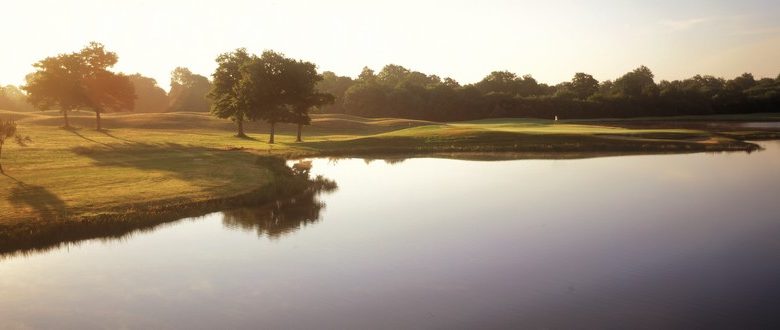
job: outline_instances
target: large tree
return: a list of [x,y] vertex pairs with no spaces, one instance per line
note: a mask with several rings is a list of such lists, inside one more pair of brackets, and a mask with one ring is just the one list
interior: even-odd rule
[[269,50],[263,52],[260,56],[254,59],[242,68],[242,80],[240,93],[246,96],[249,120],[255,120],[262,119],[270,125],[269,144],[275,143],[275,128],[277,123],[288,121],[290,116],[289,91],[285,86],[290,86],[288,70],[288,59],[282,54]]
[[572,92],[580,99],[584,100],[598,91],[599,87],[599,82],[592,75],[580,72],[576,73],[572,79],[570,87]]
[[311,120],[309,114],[312,108],[319,107],[329,104],[333,104],[335,97],[331,94],[318,92],[316,89],[317,83],[323,80],[323,76],[317,73],[315,64],[309,62],[289,59],[285,59],[285,64],[282,76],[283,85],[281,86],[285,93],[283,102],[288,105],[289,113],[285,121],[293,123],[297,125],[297,135],[296,142],[301,142],[302,138],[301,133],[303,125],[309,125]]
[[257,56],[251,55],[244,48],[240,48],[232,52],[219,55],[216,60],[218,67],[212,76],[213,80],[213,86],[208,96],[213,102],[211,108],[211,113],[220,118],[230,118],[237,124],[237,137],[246,137],[243,125],[245,119],[249,118],[252,106],[249,96],[245,87],[248,82],[244,80],[245,66],[250,64]]
[[501,93],[511,95],[517,94],[518,88],[518,78],[516,74],[508,71],[494,71],[474,85],[484,94],[493,93]]
[[633,98],[642,97],[653,97],[659,94],[658,88],[654,82],[654,75],[650,69],[643,65],[631,72],[627,73],[614,81],[614,86],[620,95],[621,96]]
[[313,108],[319,108],[323,106],[333,104],[336,98],[331,94],[327,93],[314,92],[296,101],[295,100],[292,107],[292,111],[289,119],[293,123],[297,125],[297,129],[296,142],[302,142],[302,125],[310,125],[311,121],[309,114]]
[[83,106],[83,87],[81,83],[81,64],[79,58],[73,54],[61,54],[53,57],[48,57],[34,64],[36,71],[26,76],[26,85],[21,88],[27,92],[29,103],[41,110],[47,110],[57,108],[62,113],[65,129],[70,127],[68,116],[69,112]]
[[101,113],[117,111],[129,111],[133,109],[136,96],[135,97],[134,87],[127,76],[120,74],[115,74],[107,71],[92,73],[85,81],[87,102],[85,106],[96,114],[96,129],[101,131]]
[[134,104],[135,96],[134,88],[128,77],[124,75],[115,73],[108,70],[119,61],[116,53],[106,51],[103,45],[92,41],[88,46],[78,52],[49,57],[34,64],[36,71],[27,76],[27,84],[22,88],[28,92],[28,101],[40,109],[47,109],[58,107],[63,114],[65,122],[65,127],[69,127],[68,116],[69,112],[76,109],[86,109],[96,113],[96,129],[101,130],[100,114],[105,112],[131,110]]
[[96,118],[96,129],[101,131],[101,113],[117,111],[129,111],[133,109],[136,96],[133,85],[127,76],[109,71],[118,61],[118,57],[116,53],[105,50],[103,45],[92,41],[88,46],[73,55],[78,59],[81,71],[79,75],[83,93],[82,107],[95,112]]

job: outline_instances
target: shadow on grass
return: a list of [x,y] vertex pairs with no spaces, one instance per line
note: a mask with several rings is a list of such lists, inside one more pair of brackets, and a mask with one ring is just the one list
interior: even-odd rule
[[97,166],[114,166],[132,168],[151,171],[163,171],[182,179],[193,180],[203,183],[210,183],[225,182],[243,174],[240,170],[253,165],[256,156],[249,153],[172,143],[145,143],[131,142],[104,147],[100,146],[78,146],[70,149],[76,154],[92,159]]
[[65,130],[72,133],[77,136],[87,141],[98,144],[108,147],[112,147],[110,145],[93,139],[87,137],[79,133],[80,128],[72,127],[62,127],[61,129]]
[[[129,202],[120,208],[96,210],[93,215],[78,215],[78,218],[60,217],[52,221],[27,222],[21,221],[11,226],[0,226],[0,257],[44,251],[56,248],[65,243],[77,242],[89,239],[107,239],[122,238],[132,233],[154,229],[161,224],[185,218],[199,216],[213,212],[249,206],[257,206],[276,200],[298,196],[317,185],[314,181],[288,167],[284,159],[273,157],[262,157],[246,152],[240,152],[170,143],[160,144],[127,143],[105,147],[97,145],[88,147],[82,146],[71,148],[73,152],[93,160],[96,166],[126,167],[148,171],[163,171],[174,177],[201,186],[206,197],[196,201],[185,197],[174,197],[152,202]],[[15,205],[32,207],[43,217],[66,213],[65,202],[44,188],[19,183],[12,190],[9,200]],[[237,184],[241,184],[247,189],[232,189]],[[284,208],[276,214],[289,214]],[[312,214],[308,210],[303,214]]]
[[115,136],[116,135],[111,134],[111,132],[107,129],[102,129],[97,132],[99,132],[111,138],[125,142],[130,143],[138,143],[135,141],[131,140]]
[[11,177],[12,179],[16,181],[16,185],[10,190],[8,201],[16,207],[29,207],[33,209],[41,219],[46,220],[59,217],[66,214],[66,205],[62,199],[44,187],[26,184]]
[[254,137],[247,135],[235,135],[233,136],[239,139],[251,141],[260,141],[260,140]]
[[158,210],[130,219],[103,219],[75,222],[59,222],[51,225],[26,228],[21,235],[10,235],[6,231],[0,235],[0,260],[17,256],[26,256],[58,249],[73,244],[78,245],[85,240],[96,239],[104,242],[127,239],[137,234],[148,233],[184,219],[195,221],[201,216],[217,211],[222,211],[223,225],[228,228],[257,232],[259,236],[264,234],[271,238],[278,238],[319,220],[321,211],[325,206],[317,197],[323,192],[331,192],[337,189],[335,182],[320,177],[308,181],[309,185],[299,190],[277,191],[271,194],[267,191],[252,193],[237,197],[220,199],[192,205],[188,207],[175,207],[169,212]]

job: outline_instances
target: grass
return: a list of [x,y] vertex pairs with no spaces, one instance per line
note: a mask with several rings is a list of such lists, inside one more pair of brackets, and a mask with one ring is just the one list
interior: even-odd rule
[[295,143],[295,128],[291,125],[280,125],[276,145],[267,144],[266,126],[259,123],[247,123],[248,138],[234,138],[234,126],[230,121],[217,119],[202,113],[130,114],[108,114],[103,119],[104,132],[93,130],[94,118],[88,113],[71,114],[71,123],[76,129],[62,129],[62,119],[57,112],[24,113],[0,111],[0,118],[15,118],[19,126],[19,133],[32,139],[27,147],[6,144],[1,161],[7,174],[0,177],[0,242],[26,233],[78,222],[113,221],[165,214],[196,205],[206,206],[243,196],[254,196],[254,201],[267,201],[292,184],[284,169],[280,168],[281,160],[268,161],[269,157],[284,158],[325,155],[365,155],[383,153],[470,154],[511,152],[518,157],[564,157],[567,153],[578,157],[602,153],[643,153],[733,150],[752,150],[756,146],[740,140],[746,136],[777,138],[776,132],[730,129],[716,132],[668,124],[668,128],[634,128],[596,122],[554,122],[542,120],[498,119],[452,123],[441,123],[390,118],[371,119],[344,115],[316,115],[311,126],[304,128],[304,143]]

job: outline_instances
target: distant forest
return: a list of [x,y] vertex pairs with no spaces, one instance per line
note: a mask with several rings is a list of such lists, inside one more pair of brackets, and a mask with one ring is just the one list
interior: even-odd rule
[[[398,65],[387,65],[378,73],[366,67],[356,79],[342,76],[326,71],[318,85],[318,90],[335,95],[335,103],[315,110],[319,113],[341,113],[369,117],[398,117],[442,121],[469,120],[487,118],[512,117],[553,118],[557,116],[561,119],[754,113],[759,112],[780,112],[780,77],[755,79],[749,72],[730,80],[707,75],[681,80],[655,82],[654,75],[649,68],[642,66],[614,80],[598,81],[587,73],[576,73],[571,80],[554,85],[539,83],[530,75],[520,76],[508,71],[494,71],[477,83],[462,85],[455,80],[410,70]],[[209,111],[210,102],[205,95],[213,88],[209,78],[191,72],[185,68],[176,68],[172,73],[170,92],[166,93],[154,79],[137,74],[129,76],[134,86],[137,97],[134,108],[135,112]],[[14,85],[0,87],[0,109],[34,111],[33,107],[26,102],[24,93]]]
[[338,76],[331,72],[325,72],[318,88],[336,96],[335,104],[319,110],[325,113],[342,113],[370,117],[393,117],[445,121],[508,117],[553,118],[557,116],[562,119],[587,118],[725,114],[764,112],[780,112],[780,75],[775,79],[755,79],[749,72],[730,80],[709,76],[698,75],[688,79],[655,83],[652,71],[642,66],[614,80],[598,81],[588,74],[576,73],[571,80],[552,86],[537,82],[531,75],[520,76],[508,71],[494,71],[475,84],[461,85],[453,79],[424,74],[396,65],[386,65],[378,74],[365,67],[357,79]]

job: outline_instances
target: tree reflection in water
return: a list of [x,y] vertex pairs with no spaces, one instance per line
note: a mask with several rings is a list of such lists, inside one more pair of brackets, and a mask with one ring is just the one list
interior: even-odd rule
[[[13,237],[9,239],[0,239],[0,261],[19,255],[27,256],[79,244],[85,240],[95,239],[105,242],[130,239],[134,234],[152,232],[168,224],[172,224],[182,220],[199,221],[201,216],[214,212],[211,205],[203,205],[202,208],[183,209],[171,214],[162,214],[158,217],[147,217],[131,221],[115,221],[80,223],[76,222],[68,222],[55,226],[46,227],[45,230],[38,230],[35,235],[28,237]],[[259,235],[265,234],[269,237],[276,238],[297,229],[302,225],[309,224],[318,221],[321,210],[326,206],[316,198],[323,192],[332,192],[338,188],[335,182],[319,176],[309,180],[309,172],[311,168],[311,162],[300,162],[291,166],[291,175],[298,175],[310,181],[311,185],[302,193],[293,198],[280,200],[257,207],[247,207],[221,212],[225,215],[223,222],[227,227],[249,230],[257,230]]]
[[[313,180],[315,184],[303,193],[293,198],[277,201],[273,203],[259,207],[246,207],[223,211],[223,223],[225,227],[247,231],[256,231],[258,236],[265,236],[272,239],[276,239],[293,232],[303,227],[317,222],[320,218],[321,211],[325,208],[325,204],[318,199],[319,195],[324,192],[333,192],[338,188],[335,182],[319,176]],[[291,167],[300,175],[308,176],[311,166],[311,162],[300,162]]]

